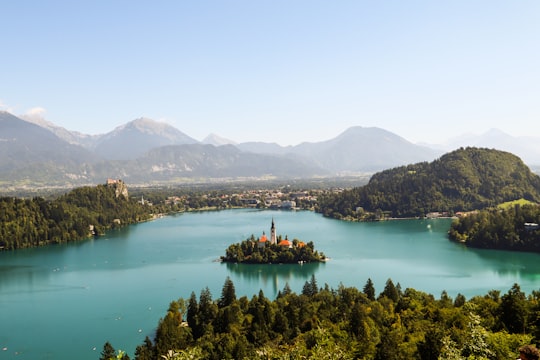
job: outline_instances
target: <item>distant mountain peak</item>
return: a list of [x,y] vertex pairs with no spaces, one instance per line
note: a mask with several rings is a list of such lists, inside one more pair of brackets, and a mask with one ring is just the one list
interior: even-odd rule
[[492,128],[488,130],[488,131],[481,135],[481,137],[495,139],[493,140],[498,140],[503,139],[505,140],[509,139],[513,139],[514,137],[503,131],[499,129],[495,128]]
[[113,134],[127,130],[135,130],[147,134],[155,134],[168,138],[175,135],[170,133],[178,132],[178,130],[171,125],[164,122],[157,121],[146,117],[141,117],[119,126],[113,130]]
[[[73,145],[62,139],[49,130],[36,124],[22,119],[8,112],[0,112],[0,147],[0,168],[7,172],[25,168],[25,167],[38,166],[45,167],[54,164],[60,168],[64,168],[82,162],[94,162],[97,158],[94,154],[79,146]],[[46,174],[40,173],[33,176],[47,176]]]
[[366,136],[371,136],[375,134],[380,135],[392,136],[394,138],[401,138],[400,136],[387,130],[377,127],[370,127],[354,126],[348,128],[339,135],[338,134],[337,138],[351,136],[359,136],[357,135]]
[[58,135],[56,131],[68,131],[61,127],[60,127],[40,116],[35,116],[24,114],[17,117],[27,122],[37,125],[41,127],[49,130]]
[[452,138],[444,144],[444,149],[447,151],[461,147],[473,146],[478,147],[489,148],[507,151],[517,155],[529,165],[535,164],[540,164],[540,143],[539,138],[534,136],[528,137],[521,136],[519,137],[513,136],[497,128],[492,128],[481,134],[464,134],[459,137]]
[[508,134],[497,128],[491,128],[484,134],[501,134],[508,135]]
[[164,122],[160,122],[147,118],[142,117],[129,122],[116,128],[111,132],[103,136],[96,145],[95,151],[99,154],[109,159],[121,160],[132,159],[142,155],[151,149],[158,147],[170,145],[191,144],[199,143],[194,139],[172,126]]
[[238,144],[235,141],[225,138],[213,133],[210,133],[209,135],[205,137],[202,141],[203,144],[208,144],[216,146],[227,145],[234,145]]

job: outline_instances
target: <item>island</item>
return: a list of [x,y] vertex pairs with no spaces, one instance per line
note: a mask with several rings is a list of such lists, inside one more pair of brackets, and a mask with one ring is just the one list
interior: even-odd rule
[[325,262],[327,259],[325,255],[315,250],[314,245],[311,241],[306,243],[297,239],[289,240],[287,236],[283,239],[281,235],[276,235],[276,229],[274,219],[272,219],[270,234],[268,238],[263,230],[262,237],[257,238],[253,235],[240,243],[230,245],[226,250],[226,254],[219,259],[223,262],[236,263],[261,264],[291,264],[296,263],[300,264],[318,262]]

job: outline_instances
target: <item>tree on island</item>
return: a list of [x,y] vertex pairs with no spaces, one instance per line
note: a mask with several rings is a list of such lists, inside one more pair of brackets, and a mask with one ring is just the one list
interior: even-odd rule
[[313,242],[306,243],[297,239],[289,240],[287,234],[284,240],[281,235],[277,235],[274,219],[272,218],[270,233],[270,237],[266,236],[265,231],[260,238],[256,238],[253,234],[243,242],[230,245],[226,250],[226,255],[221,257],[221,261],[225,262],[234,263],[269,264],[274,263],[301,263],[322,262],[326,261],[325,255],[315,250]]
[[231,244],[226,250],[225,256],[220,257],[223,262],[238,263],[263,264],[278,263],[303,263],[322,262],[326,261],[326,256],[314,249],[313,242],[305,243],[295,238],[289,245],[281,243],[277,244],[266,244],[262,246],[259,245],[260,239],[256,239],[253,235],[241,243]]

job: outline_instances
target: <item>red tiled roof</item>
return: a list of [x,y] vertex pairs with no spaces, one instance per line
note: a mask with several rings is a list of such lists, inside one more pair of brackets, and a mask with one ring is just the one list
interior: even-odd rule
[[267,242],[268,240],[266,236],[266,235],[263,234],[259,240],[259,242]]

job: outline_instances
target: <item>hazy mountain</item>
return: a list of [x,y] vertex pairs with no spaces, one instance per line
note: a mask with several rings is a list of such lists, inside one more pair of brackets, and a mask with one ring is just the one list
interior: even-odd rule
[[[80,146],[71,144],[55,135],[50,129],[28,122],[6,112],[0,112],[0,179],[7,186],[49,186],[75,186],[83,184],[98,183],[109,177],[121,178],[132,183],[171,183],[193,177],[202,181],[209,179],[266,178],[298,178],[319,175],[328,175],[327,171],[305,161],[300,161],[283,156],[255,154],[242,151],[232,145],[219,146],[195,144],[156,146],[160,141],[175,142],[195,140],[165,126],[156,126],[154,121],[140,120],[129,123],[108,135],[109,139],[104,139],[100,145],[103,150],[107,141],[128,142],[125,147],[133,150],[137,144],[144,144],[149,149],[143,154],[128,160],[105,160],[94,153]],[[127,150],[111,147],[111,151],[125,152]]]
[[243,151],[245,151],[260,154],[271,154],[284,155],[292,152],[293,146],[283,147],[276,143],[258,142],[245,142],[237,145],[237,147]]
[[491,129],[485,133],[479,135],[471,134],[466,134],[456,138],[450,139],[445,145],[446,150],[452,150],[461,147],[473,146],[496,149],[510,152],[520,157],[525,163],[539,165],[540,163],[540,137],[515,137],[497,129]]
[[227,145],[237,145],[235,144],[237,143],[232,140],[221,137],[220,136],[213,133],[211,133],[204,139],[202,141],[203,144],[207,144],[216,146]]
[[[65,184],[70,182],[75,185],[99,182],[108,177],[117,177],[142,183],[149,182],[170,182],[182,178],[215,179],[247,177],[310,177],[316,175],[332,175],[356,172],[366,173],[435,159],[444,152],[440,149],[435,149],[413,144],[395,134],[379,128],[352,127],[331,140],[283,147],[275,143],[249,142],[237,144],[212,133],[202,141],[210,145],[204,145],[170,125],[143,118],[132,121],[106,134],[92,136],[66,130],[38,117],[29,118],[31,123],[6,112],[0,112],[0,180],[8,180],[14,183]],[[461,137],[445,147],[476,146],[501,149],[518,154],[530,162],[534,159],[540,159],[540,140],[531,138],[515,138],[496,130],[492,130],[481,136]]]
[[55,135],[50,131],[40,126],[26,121],[6,112],[0,112],[0,170],[9,172],[18,169],[28,168],[34,165],[44,166],[48,164],[55,164],[55,167],[60,167],[67,168],[71,166],[78,166],[84,163],[92,163],[97,161],[98,157],[89,151],[79,146],[73,145]]
[[155,181],[170,182],[187,178],[209,178],[230,179],[246,177],[259,178],[267,178],[272,177],[287,178],[310,177],[317,175],[328,175],[327,171],[315,166],[281,156],[256,154],[241,151],[232,145],[217,146],[200,144],[188,144],[166,146],[152,149],[143,156],[134,161],[114,162],[114,169],[123,179],[129,182],[138,182],[147,181],[149,177]]
[[102,135],[91,135],[85,134],[75,131],[71,131],[64,128],[56,125],[40,116],[26,115],[20,115],[19,118],[37,125],[50,131],[60,138],[66,141],[71,144],[78,145],[82,146],[88,149],[93,149],[96,143]]
[[374,171],[417,162],[432,160],[437,157],[440,153],[432,149],[414,144],[391,132],[375,127],[362,127],[358,126],[350,128],[335,138],[327,141],[316,143],[303,143],[294,148],[294,153],[309,158],[324,168],[339,172],[350,171]]
[[321,167],[336,172],[369,172],[422,161],[432,160],[443,152],[423,146],[416,145],[388,131],[374,127],[367,128],[358,126],[350,128],[336,137],[327,141],[311,143],[303,143],[296,146],[282,147],[274,143],[259,143],[255,142],[238,144],[239,148],[245,151],[264,154],[277,154],[301,157],[316,164]]
[[190,144],[198,143],[199,142],[172,126],[162,122],[158,122],[147,118],[140,118],[118,127],[111,132],[104,135],[99,139],[95,147],[95,152],[108,159],[115,160],[123,160],[134,159],[142,155],[151,149],[163,146],[171,145]]

